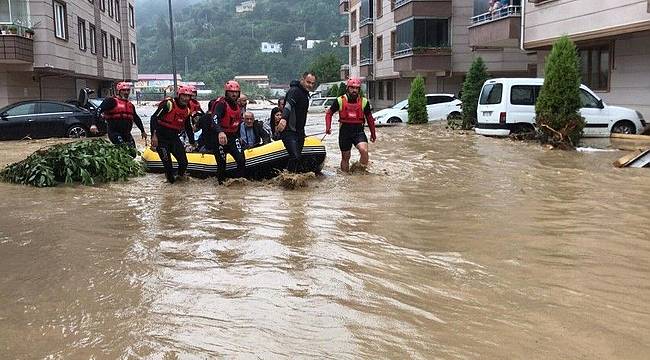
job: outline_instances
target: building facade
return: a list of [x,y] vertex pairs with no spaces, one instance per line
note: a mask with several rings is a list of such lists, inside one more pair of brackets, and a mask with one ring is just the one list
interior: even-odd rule
[[0,107],[17,101],[29,99],[42,99],[65,100],[76,97],[81,88],[92,88],[100,97],[111,93],[114,82],[125,80],[130,81],[137,80],[137,45],[135,25],[135,0],[129,0],[0,0],[1,3],[6,3],[10,14],[5,14],[5,4],[1,5],[0,26],[16,28],[16,33],[0,35],[0,102]]
[[537,66],[538,76],[542,77],[546,58],[554,41],[565,34],[573,40],[578,48],[581,61],[582,82],[598,93],[609,104],[624,106],[640,111],[647,120],[650,116],[650,0],[617,0],[601,1],[579,0],[529,0],[524,5],[525,9],[523,43],[526,49],[537,51]]
[[423,75],[428,92],[458,94],[465,76],[475,57],[482,56],[492,76],[534,76],[536,59],[534,55],[520,49],[519,38],[521,30],[514,24],[521,23],[521,6],[519,0],[513,0],[498,13],[493,13],[482,7],[483,0],[340,0],[339,11],[348,17],[348,30],[341,34],[339,44],[349,46],[349,63],[341,68],[341,77],[356,76],[366,80],[369,96],[373,101],[375,108],[387,107],[408,97],[411,82],[416,75]]

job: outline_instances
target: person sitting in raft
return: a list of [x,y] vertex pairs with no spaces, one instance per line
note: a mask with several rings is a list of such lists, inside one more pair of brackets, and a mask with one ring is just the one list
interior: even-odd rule
[[240,125],[240,143],[244,149],[250,149],[270,142],[271,141],[268,133],[263,128],[262,122],[255,120],[254,114],[248,111],[244,113],[243,121]]
[[276,127],[282,118],[282,109],[278,108],[274,108],[272,111],[270,120],[269,121],[271,125],[271,129],[273,129],[271,132],[271,139],[275,141],[276,140],[280,140],[280,136],[279,132],[275,130]]

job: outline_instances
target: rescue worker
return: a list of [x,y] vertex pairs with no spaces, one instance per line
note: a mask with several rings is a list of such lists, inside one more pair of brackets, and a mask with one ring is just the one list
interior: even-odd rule
[[[128,100],[131,89],[131,84],[127,82],[119,82],[116,86],[117,96],[109,97],[104,100],[97,109],[97,114],[105,120],[107,125],[107,133],[110,141],[115,145],[125,144],[135,149],[135,141],[131,133],[134,122],[141,132],[141,137],[146,140],[147,136],[141,119],[137,114],[134,105]],[[95,123],[90,128],[91,132],[96,134],[99,131]]]
[[188,162],[184,146],[179,137],[179,135],[184,129],[190,143],[194,147],[195,142],[190,119],[190,111],[189,102],[192,95],[191,89],[186,86],[180,86],[178,90],[178,95],[176,98],[163,100],[158,106],[158,108],[151,118],[151,143],[158,153],[164,166],[167,182],[174,183],[176,179],[174,175],[174,171],[171,156],[172,155],[176,158],[178,165],[178,176],[183,177],[188,166]]
[[347,82],[347,93],[337,99],[326,112],[326,133],[331,135],[331,126],[333,113],[339,112],[339,145],[342,155],[340,166],[342,171],[348,172],[352,145],[356,147],[360,154],[360,164],[364,166],[368,166],[368,141],[364,129],[364,123],[367,121],[370,132],[370,141],[374,143],[376,139],[375,122],[371,112],[371,108],[367,99],[359,95],[361,84],[360,78],[350,78]]
[[197,99],[197,96],[198,92],[195,86],[191,85],[187,85],[190,89],[192,92],[192,96],[189,103],[192,118],[198,114],[202,114],[204,112],[203,111],[199,102]]
[[222,184],[226,177],[226,154],[230,153],[237,163],[237,170],[236,177],[245,177],[245,160],[243,150],[239,138],[239,126],[241,122],[241,110],[238,104],[238,99],[240,95],[240,84],[233,80],[229,80],[224,86],[225,96],[221,97],[214,101],[211,110],[216,131],[218,135],[218,146],[214,155],[217,160],[218,170],[217,175],[219,184]]
[[313,72],[309,71],[304,73],[299,81],[292,81],[289,89],[286,95],[282,118],[274,129],[278,132],[289,155],[289,160],[287,164],[287,170],[294,173],[299,172],[300,168],[301,155],[304,144],[305,136],[305,128],[309,104],[309,93],[314,90],[316,83],[316,76]]

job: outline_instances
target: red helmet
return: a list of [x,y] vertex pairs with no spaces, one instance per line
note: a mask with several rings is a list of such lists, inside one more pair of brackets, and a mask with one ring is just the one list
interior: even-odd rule
[[116,86],[117,91],[126,90],[131,90],[131,83],[127,82],[119,82]]
[[177,94],[180,95],[184,94],[192,96],[193,94],[192,87],[187,85],[180,85],[178,89]]
[[225,92],[226,91],[229,91],[240,92],[240,87],[239,83],[233,80],[229,80],[231,81],[227,81],[224,87]]
[[352,77],[348,79],[347,84],[348,87],[361,87],[361,79],[357,78],[352,78]]

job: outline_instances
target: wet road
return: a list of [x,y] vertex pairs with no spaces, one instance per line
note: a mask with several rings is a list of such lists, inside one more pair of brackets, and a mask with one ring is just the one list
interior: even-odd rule
[[[138,359],[270,358],[519,359],[646,359],[650,350],[650,227],[648,223],[649,180],[647,169],[614,169],[611,164],[622,152],[577,153],[546,150],[535,145],[449,132],[438,125],[379,129],[379,142],[371,147],[371,173],[347,175],[337,172],[339,157],[335,135],[326,138],[328,154],[324,175],[311,180],[307,188],[288,191],[271,182],[217,186],[213,179],[167,185],[162,174],[150,174],[132,181],[94,187],[68,187],[37,189],[0,183],[0,353],[7,359],[109,358]],[[0,164],[18,160],[50,141],[23,143],[0,143]],[[308,132],[320,131],[322,125],[312,125]]]

